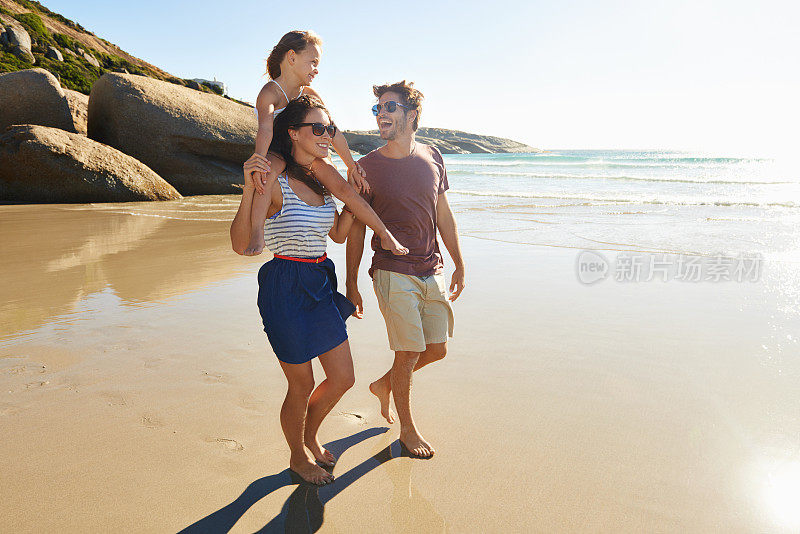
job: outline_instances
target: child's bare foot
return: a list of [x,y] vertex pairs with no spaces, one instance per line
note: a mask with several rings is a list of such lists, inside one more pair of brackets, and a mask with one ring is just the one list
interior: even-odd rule
[[414,427],[406,431],[401,430],[400,441],[412,455],[421,458],[429,458],[433,456],[435,452],[435,450],[419,433]]
[[336,457],[329,451],[320,445],[318,438],[315,437],[313,440],[308,440],[304,443],[315,459],[322,464],[330,467],[336,464]]
[[394,414],[390,406],[390,389],[382,379],[379,379],[369,385],[369,389],[378,399],[380,403],[380,408],[381,414],[387,421],[390,424],[394,423]]
[[259,255],[265,247],[265,242],[262,235],[261,240],[253,238],[245,251],[244,250],[244,255],[249,256]]
[[333,482],[334,478],[332,474],[328,472],[314,462],[312,457],[306,453],[296,458],[293,455],[290,460],[290,469],[296,473],[307,482],[317,485],[324,485]]
[[391,233],[387,230],[385,234],[380,237],[381,243],[382,248],[391,252],[396,255],[404,255],[408,254],[409,250],[398,242]]

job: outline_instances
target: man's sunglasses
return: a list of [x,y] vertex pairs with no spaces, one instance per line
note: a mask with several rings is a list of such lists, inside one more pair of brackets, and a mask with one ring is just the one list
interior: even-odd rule
[[333,124],[327,125],[320,123],[299,123],[291,125],[291,128],[298,128],[304,126],[312,126],[312,133],[316,136],[322,136],[326,130],[331,137],[334,138],[337,131],[337,127]]
[[373,115],[377,116],[381,111],[383,109],[385,109],[387,113],[392,113],[396,110],[397,106],[410,110],[413,108],[394,101],[388,101],[383,104],[375,104],[372,108]]

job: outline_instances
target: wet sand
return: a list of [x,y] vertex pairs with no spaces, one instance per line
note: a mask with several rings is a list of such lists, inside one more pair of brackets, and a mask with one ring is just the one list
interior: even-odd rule
[[[53,206],[0,206],[3,286],[0,292],[0,457],[1,532],[250,532],[255,531],[388,532],[710,532],[792,531],[800,527],[794,499],[800,490],[800,402],[798,349],[797,263],[768,263],[755,283],[604,282],[587,287],[575,275],[576,250],[515,244],[463,235],[463,246],[468,263],[468,288],[456,304],[456,332],[447,358],[416,373],[412,398],[419,427],[438,450],[434,459],[425,461],[400,456],[396,425],[385,425],[367,385],[391,365],[384,327],[366,272],[361,283],[367,317],[348,321],[357,381],[322,426],[321,439],[340,455],[335,484],[318,490],[296,485],[286,471],[288,455],[277,417],[286,384],[261,328],[256,306],[256,270],[268,257],[242,258],[230,251],[227,232],[234,197],[210,197],[201,203],[165,203],[137,210],[137,205]],[[329,250],[343,280],[344,247],[331,244]],[[482,216],[463,210],[458,218]]]

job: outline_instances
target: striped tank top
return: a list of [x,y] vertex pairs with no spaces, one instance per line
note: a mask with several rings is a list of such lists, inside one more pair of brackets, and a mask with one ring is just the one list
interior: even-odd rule
[[327,236],[335,221],[336,205],[331,195],[324,195],[324,204],[320,206],[310,206],[300,199],[289,186],[287,176],[285,172],[277,177],[283,197],[283,203],[281,209],[271,217],[266,220],[264,228],[264,237],[267,248],[274,254],[296,257],[309,258],[317,258],[326,253]]

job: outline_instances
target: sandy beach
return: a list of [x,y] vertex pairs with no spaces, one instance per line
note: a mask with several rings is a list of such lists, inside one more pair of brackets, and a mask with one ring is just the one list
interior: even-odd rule
[[[307,532],[789,532],[800,524],[793,500],[800,488],[798,363],[796,357],[798,264],[769,262],[757,283],[693,283],[664,282],[580,284],[575,273],[577,249],[514,244],[463,231],[469,285],[456,306],[456,333],[446,359],[415,374],[413,401],[418,424],[438,453],[426,462],[401,456],[395,428],[385,424],[366,385],[386,371],[391,361],[385,330],[368,277],[362,268],[366,318],[348,321],[357,381],[322,426],[321,437],[339,457],[334,484],[317,490],[295,484],[287,473],[288,451],[277,418],[286,383],[263,333],[255,302],[257,269],[269,257],[242,258],[230,251],[227,233],[234,197],[207,197],[195,204],[0,206],[3,282],[0,303],[0,452],[2,532]],[[345,247],[328,248],[342,281]]]

